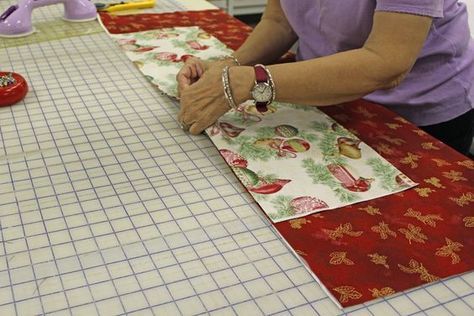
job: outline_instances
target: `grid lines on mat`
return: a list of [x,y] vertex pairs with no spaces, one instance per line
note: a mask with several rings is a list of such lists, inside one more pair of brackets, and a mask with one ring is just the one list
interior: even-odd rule
[[5,60],[11,69],[25,75],[32,88],[24,102],[0,111],[0,315],[52,314],[59,315],[105,314],[156,315],[168,314],[337,315],[470,315],[474,308],[474,272],[355,307],[341,313],[273,228],[232,173],[209,140],[203,136],[192,137],[182,132],[176,124],[177,103],[161,94],[149,84],[105,34],[96,34],[0,50],[0,60]]

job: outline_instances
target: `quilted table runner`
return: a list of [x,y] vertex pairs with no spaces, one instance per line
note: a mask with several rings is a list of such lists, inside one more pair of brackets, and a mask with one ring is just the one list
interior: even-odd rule
[[[474,267],[474,257],[469,249],[474,249],[472,204],[474,200],[474,163],[446,147],[401,118],[379,106],[359,100],[343,106],[320,108],[332,118],[316,109],[276,103],[267,115],[260,115],[251,104],[242,105],[238,112],[230,112],[207,131],[226,161],[244,185],[274,222],[277,229],[342,306],[350,306],[407,289],[451,275],[467,271]],[[251,29],[217,9],[197,12],[183,12],[113,17],[106,14],[100,15],[104,24],[127,54],[152,82],[173,96],[176,90],[170,80],[189,54],[211,59],[230,52],[217,39],[235,50]],[[404,174],[421,184],[413,190],[402,191],[416,184]],[[318,211],[344,206],[336,211],[320,213]],[[167,68],[163,76],[157,67]]]
[[[415,185],[407,176],[401,173],[372,149],[316,108],[275,103],[265,115],[261,115],[251,103],[242,105],[239,111],[231,111],[220,118],[218,122],[206,131],[236,175],[270,218],[274,221],[282,221],[321,211],[335,208],[399,192]],[[211,35],[198,27],[174,27],[155,30],[111,35],[150,81],[164,92],[172,96],[177,97],[176,74],[189,56],[196,56],[208,60],[231,54],[231,50]]]

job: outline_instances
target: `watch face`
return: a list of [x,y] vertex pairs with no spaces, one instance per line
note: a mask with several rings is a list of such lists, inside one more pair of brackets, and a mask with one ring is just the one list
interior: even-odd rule
[[253,99],[257,102],[267,102],[271,101],[272,97],[272,89],[271,87],[268,83],[262,82],[256,84],[252,90],[252,95]]

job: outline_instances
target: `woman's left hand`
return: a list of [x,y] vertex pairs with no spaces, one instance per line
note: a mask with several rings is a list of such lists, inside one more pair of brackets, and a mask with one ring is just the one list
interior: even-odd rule
[[227,112],[230,108],[224,94],[221,76],[223,68],[217,65],[207,70],[198,81],[182,89],[180,98],[181,104],[181,108],[178,117],[178,122],[193,135],[199,134],[217,121],[217,119]]

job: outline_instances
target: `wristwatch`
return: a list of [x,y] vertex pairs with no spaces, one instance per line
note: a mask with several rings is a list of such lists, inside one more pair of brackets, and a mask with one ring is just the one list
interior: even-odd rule
[[254,67],[256,79],[255,84],[251,92],[252,98],[254,99],[257,110],[262,113],[268,110],[267,106],[273,101],[275,97],[273,80],[269,71],[264,65],[260,64],[256,64]]

